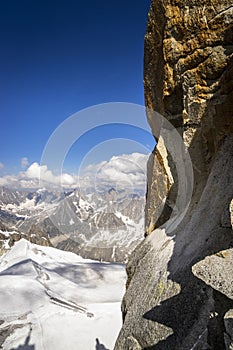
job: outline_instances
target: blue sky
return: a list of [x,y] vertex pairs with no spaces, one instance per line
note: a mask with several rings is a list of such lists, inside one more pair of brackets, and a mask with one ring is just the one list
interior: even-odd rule
[[[92,105],[118,101],[144,105],[143,88],[143,53],[144,37],[150,1],[116,0],[63,1],[47,0],[36,1],[26,0],[0,1],[0,39],[1,47],[0,70],[0,116],[1,120],[0,137],[0,162],[5,165],[0,167],[2,174],[20,171],[20,159],[24,157],[29,158],[29,164],[33,162],[39,162],[46,142],[55,128],[69,116]],[[153,138],[142,132],[136,132],[134,137],[130,128],[123,131],[103,128],[99,128],[94,136],[84,138],[81,143],[83,156],[96,144],[106,141],[106,133],[110,137],[115,132],[117,138],[128,138],[151,149],[153,145]],[[114,153],[139,151],[138,145],[132,142],[126,143],[124,152],[123,143],[118,147],[112,145],[113,149],[102,153],[103,159],[108,158]],[[75,157],[75,144],[68,155],[67,167],[71,166],[72,161]],[[83,157],[79,154],[77,158],[77,162]],[[93,154],[91,160],[95,161]]]

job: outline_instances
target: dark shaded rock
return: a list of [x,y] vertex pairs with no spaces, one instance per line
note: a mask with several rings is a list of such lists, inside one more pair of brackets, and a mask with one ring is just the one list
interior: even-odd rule
[[233,350],[233,309],[231,309],[225,314],[224,318],[225,330],[225,341],[226,349]]

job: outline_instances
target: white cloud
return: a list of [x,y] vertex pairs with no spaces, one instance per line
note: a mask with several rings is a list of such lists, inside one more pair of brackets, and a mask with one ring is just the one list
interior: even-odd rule
[[26,168],[29,164],[28,158],[27,157],[23,157],[22,159],[21,157],[21,166],[22,168]]
[[0,186],[4,186],[15,187],[18,183],[18,176],[16,175],[7,175],[0,177]]
[[96,165],[90,165],[85,168],[81,175],[80,181],[82,186],[86,185],[93,186],[101,188],[107,187],[109,188],[113,187],[119,189],[129,188],[132,190],[145,190],[146,182],[146,166],[148,158],[148,155],[137,153],[127,154],[119,156],[115,156],[111,158],[108,162],[104,161]]
[[83,188],[90,187],[94,187],[102,189],[113,187],[117,189],[122,189],[127,188],[133,190],[145,190],[146,178],[146,166],[148,155],[136,153],[118,156],[114,156],[108,161],[104,161],[97,164],[93,164],[86,166],[79,176],[66,173],[56,174],[45,165],[41,165],[36,162],[32,163],[25,171],[21,171],[16,175],[7,175],[0,177],[0,185],[9,187],[31,189],[41,187],[56,187],[61,185],[65,188],[70,188],[80,186]]
[[35,163],[31,164],[26,171],[22,171],[15,175],[7,175],[0,177],[0,186],[6,186],[15,188],[28,189],[35,189],[43,186],[51,188],[61,185],[64,187],[70,187],[75,186],[77,182],[77,178],[69,174],[64,173],[60,176],[55,174],[44,165],[42,166],[35,162]]
[[0,170],[4,168],[4,165],[1,161],[0,164]]
[[75,184],[76,182],[77,184],[77,178],[69,174],[68,174],[65,173],[61,175],[61,180],[62,184],[64,184],[68,186],[68,185],[71,186]]
[[54,185],[58,185],[60,184],[65,187],[75,185],[76,181],[75,177],[69,174],[65,173],[64,173],[60,175],[55,175],[51,170],[50,171],[46,165],[40,165],[36,162],[30,165],[30,166],[25,173],[26,177],[30,179],[37,179],[44,183],[49,183]]

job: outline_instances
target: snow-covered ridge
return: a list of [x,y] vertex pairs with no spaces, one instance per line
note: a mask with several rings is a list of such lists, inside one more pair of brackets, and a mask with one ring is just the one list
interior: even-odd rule
[[106,349],[112,349],[121,325],[121,313],[120,306],[125,284],[126,277],[124,265],[117,264],[103,263],[81,258],[75,254],[48,247],[42,247],[21,239],[0,260],[0,320],[5,321],[0,326],[0,339],[2,339],[2,350],[8,350],[22,346],[35,346],[35,350],[62,350],[66,349],[73,350],[94,350],[97,344],[103,344]]

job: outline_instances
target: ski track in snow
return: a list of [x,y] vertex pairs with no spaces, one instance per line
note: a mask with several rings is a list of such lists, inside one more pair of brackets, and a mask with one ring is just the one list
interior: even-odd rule
[[6,350],[20,349],[41,350],[95,350],[101,343],[109,350],[113,349],[115,341],[122,323],[120,306],[124,291],[126,276],[124,265],[119,264],[101,263],[80,257],[73,253],[61,251],[55,248],[38,246],[22,239],[13,246],[11,250],[0,258],[0,320],[4,321],[0,326],[0,336],[6,334],[10,326],[12,327],[7,337],[3,342],[1,349]]

